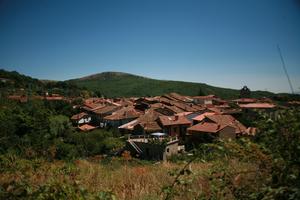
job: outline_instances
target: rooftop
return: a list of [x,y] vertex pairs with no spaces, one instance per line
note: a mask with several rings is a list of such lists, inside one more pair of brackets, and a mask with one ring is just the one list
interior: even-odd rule
[[189,125],[192,123],[184,116],[159,116],[159,119],[163,126],[180,125]]
[[85,124],[77,128],[80,129],[82,131],[88,131],[98,128],[91,125],[87,124]]
[[268,109],[276,107],[274,104],[266,103],[250,103],[246,104],[240,104],[239,107],[244,108],[251,108],[256,109],[254,108],[261,109]]

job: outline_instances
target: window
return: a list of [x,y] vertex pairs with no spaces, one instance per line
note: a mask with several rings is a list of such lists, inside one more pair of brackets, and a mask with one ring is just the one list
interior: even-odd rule
[[169,154],[169,148],[166,149]]

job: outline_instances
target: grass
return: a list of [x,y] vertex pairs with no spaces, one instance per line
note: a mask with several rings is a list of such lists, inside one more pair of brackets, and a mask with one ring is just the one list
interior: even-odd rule
[[[94,159],[93,161],[84,159],[72,162],[68,162],[56,160],[50,162],[42,159],[29,160],[17,157],[9,158],[1,157],[1,168],[6,170],[1,170],[0,177],[0,185],[4,191],[9,191],[11,195],[18,192],[18,188],[21,184],[22,189],[26,188],[27,192],[32,194],[36,191],[41,191],[42,198],[50,192],[52,194],[59,193],[60,188],[64,188],[64,194],[69,191],[72,195],[77,192],[75,188],[79,188],[89,194],[114,194],[115,199],[126,200],[137,200],[164,199],[165,195],[162,191],[164,187],[172,184],[175,178],[169,174],[175,174],[183,167],[184,163],[172,163],[168,162],[162,163],[146,163],[135,160],[127,161],[121,158],[114,158],[110,161],[104,163]],[[182,185],[178,185],[173,189],[177,191],[176,199],[188,200],[196,196],[203,195],[206,199],[213,195],[216,196],[220,195],[224,197],[223,190],[214,191],[209,179],[213,176],[210,170],[223,165],[219,162],[203,163],[196,162],[191,164],[190,168],[193,174],[192,180],[189,176],[182,176],[180,182],[187,182]],[[234,160],[231,164],[231,169],[253,169],[253,165],[246,163],[238,163]],[[69,194],[68,199],[80,199]],[[229,199],[233,197],[226,194]]]
[[[0,174],[0,185],[6,190],[13,190],[16,184],[18,185],[26,183],[25,185],[29,185],[33,192],[44,185],[56,183],[61,183],[69,185],[73,185],[76,184],[91,193],[98,193],[102,191],[111,192],[115,195],[117,199],[162,199],[163,196],[162,191],[163,186],[170,184],[174,178],[170,176],[168,171],[178,169],[183,165],[170,163],[146,164],[127,162],[118,158],[113,159],[111,162],[104,164],[99,164],[99,162],[84,160],[76,160],[70,163],[56,160],[51,162],[40,159],[31,161],[29,160],[19,158],[15,158],[7,165],[2,167],[2,169],[7,168],[11,170],[2,171]],[[207,169],[207,164],[201,164],[193,164],[192,168],[199,171]]]

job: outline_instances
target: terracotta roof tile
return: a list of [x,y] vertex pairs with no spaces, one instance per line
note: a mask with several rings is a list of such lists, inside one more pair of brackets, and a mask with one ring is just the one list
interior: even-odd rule
[[142,115],[138,118],[130,122],[119,127],[119,128],[124,129],[133,130],[134,127],[138,125],[142,126],[146,131],[157,131],[161,130],[161,127],[158,125],[157,120],[160,115],[161,117],[161,114],[152,109],[149,109]]
[[216,114],[218,115],[213,115],[205,116],[205,118],[210,119],[208,120],[212,121],[217,124],[222,126],[226,126],[229,125],[235,128],[236,129],[236,133],[241,133],[245,131],[246,129],[246,127],[233,117],[230,115],[220,115]]
[[206,99],[211,100],[217,96],[213,95],[207,95],[205,96],[194,96],[193,99]]
[[221,130],[228,125],[221,125],[214,123],[206,122],[202,122],[204,123],[200,123],[193,126],[187,129],[189,133],[195,132],[212,133],[216,133]]
[[125,107],[121,109],[116,111],[110,115],[103,118],[106,120],[116,120],[127,119],[131,119],[138,118],[142,113],[137,111],[133,106],[129,106],[131,107]]
[[119,107],[120,109],[120,107],[112,105],[108,105],[110,106],[105,106],[95,109],[92,110],[93,113],[98,114],[104,114],[116,111]]
[[191,119],[197,121],[202,121],[205,117],[210,115],[214,115],[217,113],[211,112],[207,112],[203,113],[199,115],[198,115],[195,117]]
[[44,98],[47,100],[52,101],[58,100],[62,100],[65,99],[61,96],[50,96],[52,97],[48,96]]
[[85,124],[77,128],[80,129],[82,131],[89,131],[97,128],[93,126],[88,124]]
[[163,126],[178,125],[189,125],[192,123],[184,116],[159,116],[159,119]]
[[88,115],[87,113],[83,112],[81,112],[81,113],[73,115],[71,118],[73,120],[78,120]]
[[251,108],[256,109],[254,108],[261,109],[265,109],[277,107],[273,104],[267,103],[249,103],[247,104],[239,104],[239,107],[244,108]]
[[242,98],[233,100],[232,101],[239,103],[252,103],[257,102],[257,99],[251,98]]

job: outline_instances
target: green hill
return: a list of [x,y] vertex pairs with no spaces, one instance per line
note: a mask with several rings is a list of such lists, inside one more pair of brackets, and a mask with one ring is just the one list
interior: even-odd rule
[[7,71],[3,69],[0,69],[0,96],[5,96],[10,94],[25,95],[31,94],[36,95],[44,95],[46,91],[51,94],[51,93],[55,93],[60,94],[66,96],[80,96],[81,89],[76,86],[68,82],[63,81],[41,80],[30,77],[19,73],[15,71]]
[[42,82],[37,79],[32,78],[28,76],[21,74],[15,71],[10,72],[2,69],[0,69],[0,71],[1,87],[7,86],[5,85],[12,86],[18,88],[20,88],[36,87],[42,86]]
[[[174,81],[158,80],[135,75],[126,73],[118,72],[104,72],[102,73],[96,74],[78,79],[74,79],[67,81],[80,87],[90,90],[108,97],[120,97],[143,96],[153,96],[160,95],[172,92],[176,92],[185,95],[201,95],[214,94],[221,97],[226,99],[239,97],[239,90],[230,89],[211,86],[203,83],[197,83],[178,81]],[[253,97],[261,97],[265,96],[267,97],[274,96],[274,94],[269,92],[261,91],[255,91],[251,93]]]

